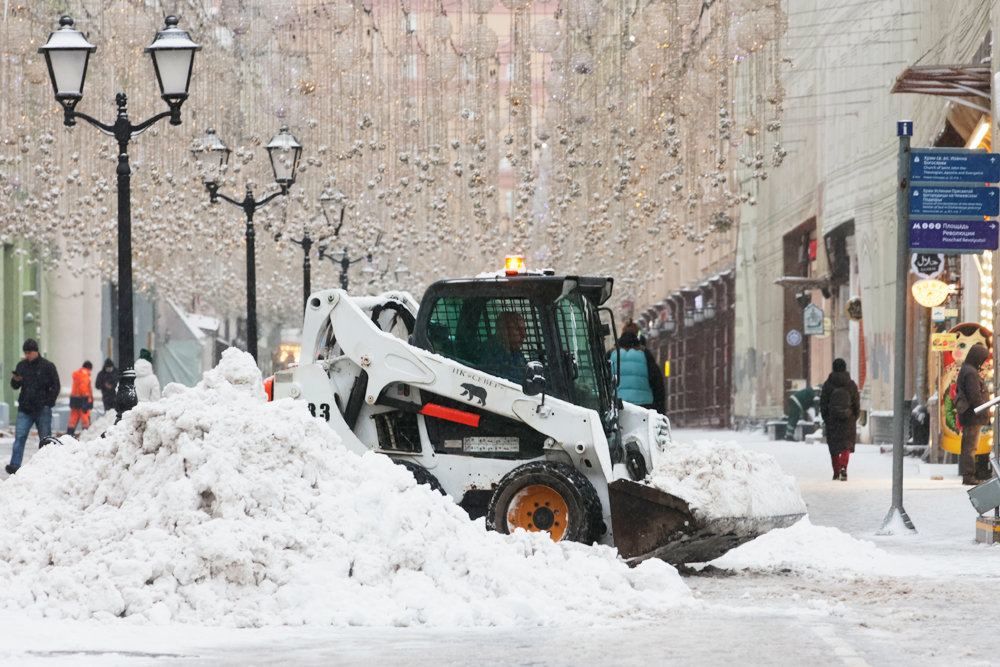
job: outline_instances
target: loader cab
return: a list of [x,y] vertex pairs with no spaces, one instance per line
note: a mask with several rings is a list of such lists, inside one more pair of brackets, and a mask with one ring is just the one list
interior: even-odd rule
[[611,295],[612,279],[592,277],[565,277],[550,275],[518,275],[441,281],[430,286],[425,293],[417,316],[413,338],[415,345],[495,376],[523,385],[528,362],[542,363],[544,367],[546,394],[598,411],[608,433],[618,428],[613,381],[605,349],[605,337],[610,333],[600,320],[598,309]]

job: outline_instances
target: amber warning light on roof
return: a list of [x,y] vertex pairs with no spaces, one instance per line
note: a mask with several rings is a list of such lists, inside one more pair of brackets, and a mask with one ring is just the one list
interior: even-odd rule
[[518,255],[511,255],[505,257],[505,272],[508,276],[520,274],[524,272],[526,266],[524,256]]

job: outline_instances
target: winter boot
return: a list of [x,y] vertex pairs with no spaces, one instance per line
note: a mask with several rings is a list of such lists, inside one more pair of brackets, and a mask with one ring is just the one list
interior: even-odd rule
[[840,472],[839,480],[845,482],[847,481],[847,473],[846,468],[842,468]]
[[8,475],[12,475],[16,473],[18,469],[18,468],[15,467],[9,464],[8,463],[5,467],[5,471]]
[[979,481],[977,479],[975,473],[971,474],[963,475],[962,484],[965,485],[974,486],[978,485]]

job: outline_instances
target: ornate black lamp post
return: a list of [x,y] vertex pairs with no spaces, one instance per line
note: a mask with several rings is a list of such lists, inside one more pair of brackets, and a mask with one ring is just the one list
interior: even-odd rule
[[228,162],[230,151],[212,129],[207,130],[206,135],[191,151],[197,159],[202,159],[202,154],[207,153],[203,181],[210,195],[211,204],[221,199],[242,209],[246,217],[246,239],[247,347],[250,354],[257,360],[258,346],[256,303],[255,253],[255,236],[253,220],[255,212],[280,195],[286,195],[295,179],[295,174],[302,150],[302,146],[286,127],[282,127],[266,146],[275,180],[281,189],[260,200],[255,199],[251,186],[247,183],[245,196],[241,202],[218,192],[222,174]]
[[89,57],[96,49],[75,27],[72,17],[62,16],[59,30],[52,32],[46,44],[38,49],[45,58],[56,99],[64,108],[64,126],[75,127],[77,119],[82,119],[115,139],[118,144],[117,185],[118,301],[118,367],[122,371],[116,397],[117,418],[136,405],[137,400],[134,386],[134,338],[131,235],[129,142],[161,119],[168,119],[171,125],[181,125],[180,109],[188,94],[194,55],[201,47],[193,42],[187,32],[177,28],[178,20],[175,16],[166,16],[164,28],[157,33],[153,42],[146,50],[151,56],[162,98],[170,109],[135,125],[128,118],[126,94],[121,92],[116,95],[117,116],[113,124],[105,124],[74,109],[82,98]]
[[[374,265],[370,264],[365,266],[362,271],[366,276],[369,282],[373,281],[376,276],[380,279],[384,279],[390,272],[390,261],[387,259],[384,268],[380,271]],[[394,275],[394,278],[397,283],[404,277],[409,275],[410,271],[402,262],[401,258],[397,258],[396,266],[391,271]]]
[[366,255],[351,259],[349,256],[349,250],[346,246],[343,251],[330,254],[320,253],[320,259],[327,258],[335,265],[339,265],[340,269],[340,273],[339,280],[341,289],[348,290],[349,282],[349,270],[351,266],[363,260],[372,261],[372,252],[368,252]]
[[[331,211],[339,218],[338,223],[331,233],[322,235],[318,240],[312,239],[308,227],[304,228],[302,238],[284,237],[288,241],[301,247],[303,251],[303,305],[305,309],[311,290],[311,267],[310,254],[313,244],[319,242],[319,253],[322,258],[326,248],[326,243],[333,239],[338,237],[344,221],[344,195],[338,191],[323,190],[319,198],[322,212],[327,223],[328,228],[333,226],[331,222]],[[275,241],[281,240],[282,234],[275,234]],[[339,213],[335,213],[339,208]]]

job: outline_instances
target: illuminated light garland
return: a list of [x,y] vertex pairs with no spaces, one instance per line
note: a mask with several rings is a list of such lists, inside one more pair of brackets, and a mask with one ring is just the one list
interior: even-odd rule
[[[628,2],[493,0],[330,1],[222,0],[185,5],[183,21],[206,47],[198,57],[179,141],[136,142],[132,161],[136,287],[188,304],[197,299],[222,314],[241,314],[244,260],[241,216],[208,204],[188,144],[211,125],[235,147],[225,189],[254,181],[261,194],[271,179],[259,146],[286,122],[306,147],[298,180],[288,200],[260,213],[261,237],[280,232],[297,237],[306,226],[319,239],[326,227],[317,198],[330,185],[346,195],[342,241],[359,253],[373,246],[383,269],[351,283],[369,291],[401,286],[418,292],[433,279],[491,268],[502,254],[527,253],[529,264],[615,275],[617,299],[630,298],[662,276],[679,255],[711,253],[718,240],[731,238],[739,206],[754,199],[738,189],[737,167],[759,180],[787,156],[779,140],[784,89],[778,74],[778,38],[786,22],[776,3],[762,0],[718,0],[706,8],[700,0]],[[25,239],[38,248],[42,261],[109,278],[114,276],[114,183],[107,175],[115,153],[100,136],[63,129],[37,48],[57,20],[46,3],[20,3],[0,23],[0,83],[16,94],[0,102],[0,240]],[[106,117],[118,87],[128,88],[137,117],[159,105],[141,47],[162,20],[162,12],[125,0],[73,0],[66,6],[99,49],[91,63],[82,111]],[[301,253],[294,245],[258,242],[258,301],[262,320],[297,320]],[[733,108],[733,68],[748,56],[765,97],[745,120]],[[314,260],[315,286],[337,285],[336,268]],[[411,273],[399,283],[394,266],[405,262]]]

